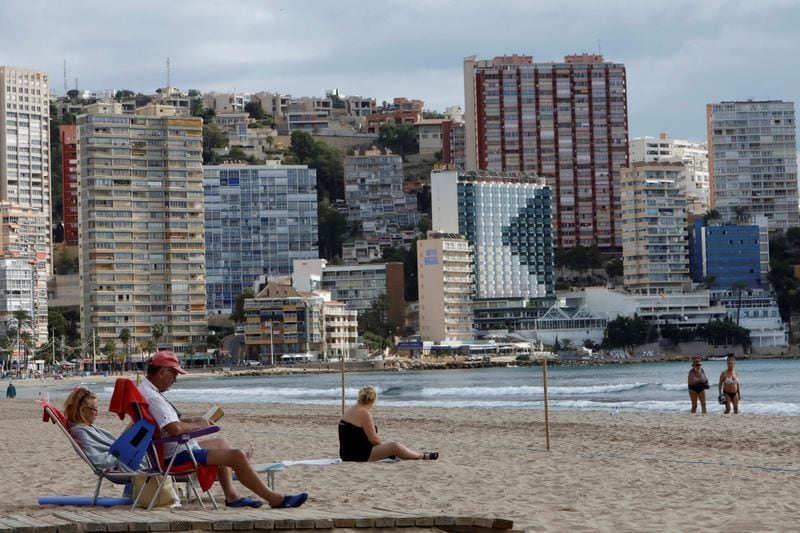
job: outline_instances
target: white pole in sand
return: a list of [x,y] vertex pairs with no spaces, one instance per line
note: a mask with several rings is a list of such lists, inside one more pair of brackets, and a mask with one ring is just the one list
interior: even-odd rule
[[550,451],[550,438],[549,421],[548,398],[548,394],[547,389],[548,385],[547,370],[547,359],[546,355],[543,359],[543,393],[544,411],[545,425],[546,447],[547,451]]
[[345,355],[343,352],[340,357],[341,361],[341,375],[342,397],[341,408],[342,412],[342,416],[344,416],[345,408]]

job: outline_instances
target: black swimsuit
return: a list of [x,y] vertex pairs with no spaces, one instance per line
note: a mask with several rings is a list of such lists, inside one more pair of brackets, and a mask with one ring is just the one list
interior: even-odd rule
[[340,458],[344,461],[363,462],[367,462],[370,456],[374,444],[369,441],[363,428],[354,425],[344,420],[340,420],[338,427],[340,446]]

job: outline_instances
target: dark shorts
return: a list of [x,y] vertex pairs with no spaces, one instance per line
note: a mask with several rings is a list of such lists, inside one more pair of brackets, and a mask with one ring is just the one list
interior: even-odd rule
[[[198,464],[207,465],[207,461],[208,455],[209,450],[200,448],[191,450]],[[185,463],[191,463],[191,457],[189,452],[183,451],[176,455],[174,463],[175,465],[179,465]]]

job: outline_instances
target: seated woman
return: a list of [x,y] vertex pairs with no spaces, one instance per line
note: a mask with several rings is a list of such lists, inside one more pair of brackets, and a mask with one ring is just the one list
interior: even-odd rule
[[377,399],[377,392],[373,386],[367,385],[360,389],[357,403],[346,410],[338,426],[340,449],[340,456],[343,461],[365,462],[370,461],[376,461],[393,456],[403,459],[419,460],[417,459],[434,460],[438,459],[438,452],[416,452],[397,442],[382,442],[378,435],[370,410],[374,405]]
[[65,400],[64,413],[69,423],[69,432],[78,443],[90,461],[99,468],[104,469],[115,467],[120,470],[132,471],[127,466],[119,462],[117,458],[109,453],[110,448],[118,437],[106,430],[93,425],[98,416],[97,397],[94,393],[83,387],[76,387]]

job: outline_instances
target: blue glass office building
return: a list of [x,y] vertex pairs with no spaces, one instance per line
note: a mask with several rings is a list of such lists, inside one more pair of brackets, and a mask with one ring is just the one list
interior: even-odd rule
[[228,314],[233,308],[237,294],[248,288],[263,274],[271,278],[291,275],[294,259],[318,259],[318,231],[316,181],[316,171],[303,165],[264,165],[260,166],[222,165],[204,167],[206,287],[208,312],[212,314]]
[[764,288],[761,270],[761,256],[760,229],[759,225],[744,225],[704,226],[702,220],[697,220],[691,235],[690,250],[690,265],[693,282],[702,283],[708,278],[713,278],[712,289],[728,289],[738,283],[743,283],[748,289]]

